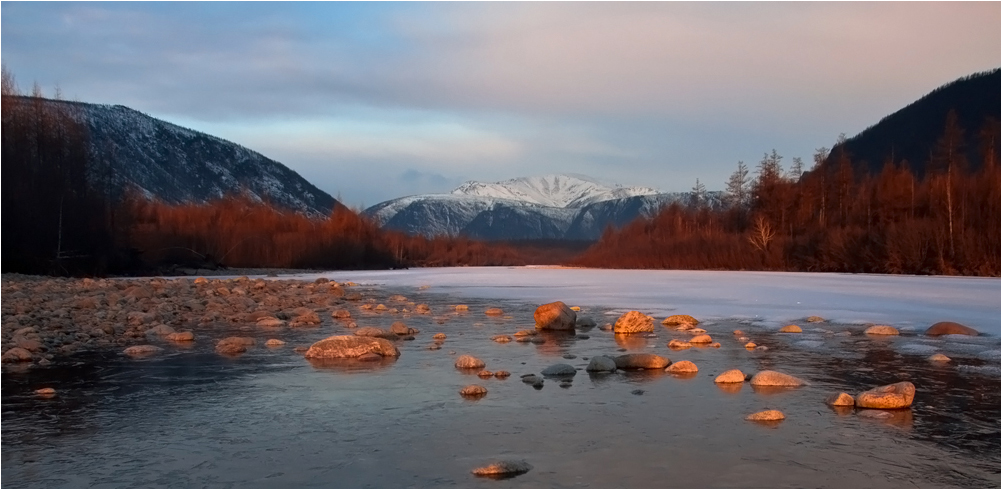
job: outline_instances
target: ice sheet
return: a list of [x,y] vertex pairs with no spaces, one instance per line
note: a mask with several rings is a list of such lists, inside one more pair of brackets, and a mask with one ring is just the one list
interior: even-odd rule
[[892,325],[900,329],[920,331],[939,321],[955,321],[997,337],[1000,333],[1000,279],[964,277],[726,271],[614,270],[530,267],[462,267],[458,268],[420,268],[392,271],[336,271],[295,276],[305,279],[320,277],[366,284],[415,287],[428,286],[428,291],[473,297],[518,300],[539,304],[559,300],[570,304],[603,306],[619,310],[636,309],[657,317],[675,313],[689,314],[705,320],[738,318],[758,325],[775,326],[817,315],[836,323],[861,324],[871,323]]

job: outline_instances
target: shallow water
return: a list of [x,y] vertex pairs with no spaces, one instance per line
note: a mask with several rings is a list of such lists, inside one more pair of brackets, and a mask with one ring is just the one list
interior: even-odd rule
[[[402,353],[397,361],[372,364],[313,365],[291,349],[348,330],[326,318],[323,327],[274,331],[219,325],[212,338],[236,334],[256,336],[259,344],[240,357],[220,357],[205,333],[188,349],[169,347],[165,354],[139,360],[96,354],[22,372],[4,368],[2,391],[2,479],[5,487],[521,487],[998,487],[1000,483],[1000,380],[997,361],[982,354],[998,350],[998,338],[927,339],[910,332],[890,340],[864,336],[861,325],[806,324],[804,334],[779,334],[765,326],[725,319],[702,325],[723,347],[670,351],[665,344],[690,335],[655,325],[656,338],[620,338],[598,328],[578,332],[591,337],[547,336],[546,344],[494,343],[489,337],[532,327],[534,305],[508,300],[469,300],[426,291],[373,289],[380,301],[397,292],[430,305],[435,315],[413,315],[402,320],[421,331],[415,341],[397,343]],[[592,355],[619,354],[622,349],[695,362],[701,371],[688,379],[653,371],[594,375],[579,371],[568,389],[551,379],[538,391],[518,378],[559,362],[583,368]],[[851,393],[902,380],[913,381],[918,390],[913,407],[881,419],[853,410],[837,413],[823,404],[825,395],[839,390]],[[724,390],[711,380],[731,367],[750,373],[771,368],[807,379],[811,386],[778,391],[755,390],[748,384]],[[527,474],[501,481],[474,477],[469,471],[499,459],[524,459],[534,467]],[[486,361],[488,370],[509,370],[511,378],[484,380],[452,367],[458,354],[472,354]],[[788,419],[773,426],[744,421],[747,414],[766,409],[781,409]],[[610,306],[582,305],[582,313],[602,323],[616,319]],[[373,314],[358,317],[359,326],[387,327],[401,315]],[[478,400],[466,400],[457,393],[467,384],[485,385],[490,393]],[[767,351],[748,351],[730,332],[738,327]],[[471,306],[469,314],[450,313],[444,325],[433,320],[459,301]],[[913,346],[928,346],[954,359],[940,366],[925,361],[931,350]],[[489,306],[501,306],[512,318],[489,318],[482,313]],[[435,332],[448,334],[441,350],[426,350]],[[39,398],[32,391],[49,385],[59,391],[52,399]],[[269,350],[262,341],[275,336],[288,345]]]

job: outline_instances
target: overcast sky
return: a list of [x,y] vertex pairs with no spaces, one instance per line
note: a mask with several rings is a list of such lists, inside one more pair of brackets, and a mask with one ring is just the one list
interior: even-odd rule
[[709,189],[720,189],[740,159],[753,166],[774,147],[788,164],[796,155],[809,162],[816,147],[830,147],[840,132],[852,136],[944,83],[1000,65],[1000,3],[238,3],[44,3],[0,3],[2,61],[26,90],[36,81],[47,95],[58,85],[65,99],[125,105],[159,118],[237,142],[289,166],[350,206],[370,205],[402,195],[447,191],[467,180],[493,181],[522,176],[572,172],[626,185],[648,185],[667,191],[689,191],[698,177]]

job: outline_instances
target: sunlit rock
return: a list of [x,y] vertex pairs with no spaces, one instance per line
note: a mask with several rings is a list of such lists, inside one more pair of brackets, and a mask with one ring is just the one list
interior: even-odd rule
[[765,370],[757,373],[751,378],[750,383],[753,386],[767,386],[790,387],[802,386],[808,384],[803,380],[791,375],[775,371]]
[[504,315],[504,311],[500,308],[492,307],[494,308],[489,308],[485,310],[485,314],[488,316],[500,316]]
[[663,369],[672,363],[670,360],[659,355],[646,353],[636,353],[632,354],[626,354],[618,356],[614,359],[617,369],[627,370],[650,369]]
[[976,330],[958,323],[952,322],[939,322],[929,327],[925,332],[925,335],[929,336],[950,335],[959,335],[978,336],[979,332]]
[[454,364],[456,368],[463,369],[480,369],[486,366],[485,362],[473,356],[464,354],[458,357]]
[[662,321],[661,323],[666,326],[692,325],[696,325],[700,323],[697,319],[689,315],[671,315]]
[[635,310],[626,313],[619,317],[614,326],[614,332],[617,334],[626,334],[654,332],[653,322],[653,318]]
[[802,328],[796,325],[787,325],[779,329],[779,332],[784,333],[802,333]]
[[165,336],[165,338],[170,341],[177,342],[189,342],[194,341],[194,336],[193,332],[189,331],[183,331],[181,332],[173,332]]
[[746,420],[750,421],[769,422],[776,421],[780,421],[785,419],[785,415],[781,411],[775,410],[767,410],[763,411],[757,412],[747,416]]
[[890,326],[884,325],[874,325],[864,330],[864,334],[870,335],[883,336],[895,336],[901,333],[895,328]]
[[856,406],[862,408],[889,409],[898,409],[910,407],[913,401],[915,393],[915,386],[910,382],[905,381],[893,384],[877,387],[859,394],[856,398]]
[[156,346],[150,345],[137,345],[126,348],[123,352],[126,355],[133,357],[138,357],[150,355],[157,353],[163,350],[162,348]]
[[666,368],[666,372],[674,374],[685,374],[694,373],[698,372],[698,367],[693,362],[686,360],[682,360],[684,361],[679,361],[672,364]]
[[854,398],[850,395],[843,392],[832,394],[825,398],[825,404],[830,406],[837,407],[854,406],[855,402]]
[[368,353],[373,353],[385,357],[396,357],[401,355],[393,343],[383,338],[346,335],[332,336],[315,343],[306,351],[304,358],[313,359],[356,358]]
[[484,477],[513,476],[523,474],[531,470],[533,467],[524,461],[506,460],[493,463],[486,466],[477,468],[471,471],[474,475]]
[[745,374],[741,371],[737,369],[733,369],[724,372],[714,379],[715,383],[723,383],[727,384],[732,383],[743,383],[745,380]]
[[537,329],[544,330],[563,330],[574,331],[577,314],[561,301],[540,305],[534,312],[534,318]]
[[712,338],[708,335],[704,334],[700,334],[695,336],[689,340],[689,344],[708,344],[712,343]]

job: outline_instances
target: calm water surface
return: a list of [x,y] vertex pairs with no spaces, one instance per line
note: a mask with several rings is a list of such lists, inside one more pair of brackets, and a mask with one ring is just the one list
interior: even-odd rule
[[[373,364],[312,365],[292,349],[347,330],[325,317],[323,327],[269,332],[225,326],[195,332],[198,340],[188,349],[169,346],[164,354],[136,361],[114,353],[90,355],[23,372],[5,368],[2,383],[2,479],[4,487],[488,487],[1000,487],[1000,381],[997,361],[985,360],[976,353],[999,348],[997,338],[931,340],[910,335],[880,340],[861,335],[862,326],[806,325],[804,334],[777,334],[749,324],[721,321],[704,326],[722,348],[669,351],[667,341],[690,336],[656,325],[656,338],[619,338],[598,328],[582,332],[591,337],[550,336],[545,344],[493,343],[489,337],[531,327],[534,304],[469,299],[470,313],[454,314],[441,326],[430,316],[413,315],[402,320],[421,331],[416,340],[397,343],[402,353],[397,361]],[[919,388],[912,408],[885,419],[865,418],[858,411],[835,412],[822,402],[833,391],[853,392],[909,379]],[[700,373],[687,379],[656,372],[589,375],[582,370],[592,355],[621,353],[622,349],[696,362]],[[808,379],[810,386],[777,392],[756,390],[749,385],[724,391],[711,380],[731,367],[749,373],[772,368]],[[534,466],[530,473],[502,481],[474,477],[469,471],[498,459],[524,459]],[[549,379],[540,391],[518,380],[521,373],[536,373],[557,362],[581,368],[568,389]],[[511,378],[482,380],[453,368],[455,356],[466,353],[483,358],[489,370],[509,370]],[[240,357],[223,357],[212,351],[216,339],[235,334],[255,336],[259,344]],[[407,289],[408,298],[429,303],[437,316],[461,299]],[[746,415],[764,409],[781,409],[788,418],[775,426],[743,421]],[[359,326],[387,327],[401,316],[373,314],[359,317]],[[730,333],[738,327],[769,351],[748,352]],[[472,402],[457,393],[472,382],[489,388],[488,396]],[[616,319],[602,306],[582,305],[582,314],[603,323]],[[945,353],[955,361],[941,366],[924,361],[932,351]],[[490,318],[481,313],[487,306],[501,306],[512,318]],[[426,350],[435,332],[449,335],[441,350]],[[32,391],[49,385],[59,391],[54,399],[39,398]],[[288,345],[268,350],[262,341],[276,336]],[[397,292],[374,290],[380,301]],[[849,337],[822,332],[852,331]]]

